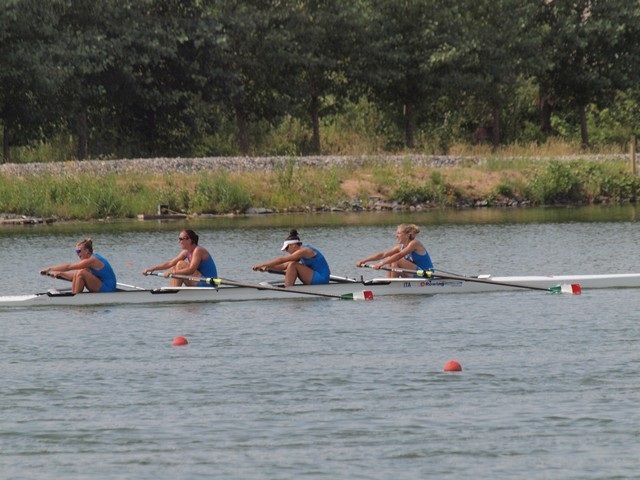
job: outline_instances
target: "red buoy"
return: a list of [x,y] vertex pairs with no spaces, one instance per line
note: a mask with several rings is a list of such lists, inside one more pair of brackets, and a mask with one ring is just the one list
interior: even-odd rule
[[174,346],[178,346],[187,345],[188,343],[187,339],[183,336],[178,336],[173,339],[173,344]]
[[457,361],[453,360],[447,362],[444,366],[444,370],[445,372],[449,372],[462,371],[462,369],[461,365]]

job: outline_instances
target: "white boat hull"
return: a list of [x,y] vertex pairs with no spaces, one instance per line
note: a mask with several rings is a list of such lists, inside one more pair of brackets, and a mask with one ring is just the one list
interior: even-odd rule
[[85,293],[74,295],[64,292],[50,292],[27,295],[0,296],[0,307],[79,306],[89,306],[129,304],[184,303],[202,302],[241,301],[304,298],[327,298],[320,295],[341,295],[371,291],[374,298],[395,295],[428,295],[458,293],[480,293],[515,290],[544,289],[560,285],[579,284],[583,290],[606,288],[640,288],[640,273],[625,274],[573,275],[547,276],[471,277],[466,281],[454,279],[378,278],[362,282],[336,283],[311,286],[297,285],[293,288],[299,292],[293,292],[267,285],[264,289],[245,287],[222,286],[217,289],[213,288],[189,287],[146,289],[134,289],[109,293]]

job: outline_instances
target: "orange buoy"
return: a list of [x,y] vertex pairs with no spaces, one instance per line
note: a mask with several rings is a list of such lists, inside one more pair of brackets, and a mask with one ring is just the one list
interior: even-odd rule
[[178,336],[173,339],[173,344],[174,346],[178,346],[187,345],[188,343],[187,339],[183,336]]
[[444,366],[444,371],[447,372],[462,371],[462,369],[461,365],[457,361],[453,360],[447,362]]

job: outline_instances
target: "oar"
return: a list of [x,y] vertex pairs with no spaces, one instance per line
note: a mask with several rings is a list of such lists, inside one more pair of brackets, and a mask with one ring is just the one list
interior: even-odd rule
[[[365,291],[340,294],[333,294],[317,292],[288,287],[278,287],[271,285],[267,285],[239,282],[222,278],[202,277],[198,277],[175,274],[169,274],[168,277],[184,280],[203,282],[213,286],[226,285],[249,288],[260,290],[268,290],[287,293],[302,294],[348,300],[373,300],[373,293],[370,291]],[[160,272],[147,272],[147,275],[165,276]]]
[[116,285],[120,288],[127,288],[137,290],[147,290],[143,287],[141,287],[124,283],[117,282]]
[[[579,284],[561,285],[554,286],[549,288],[502,282],[495,281],[491,280],[452,274],[437,273],[432,271],[419,269],[415,270],[382,266],[380,269],[399,273],[410,273],[422,277],[431,279],[435,277],[438,278],[480,283],[510,287],[544,291],[552,293],[566,293],[578,295],[581,293],[581,287]],[[370,268],[375,268],[371,265],[363,265],[363,267]]]
[[[54,278],[71,282],[72,280],[66,278],[60,275],[53,274],[47,271],[43,270],[44,271],[40,271],[41,275],[49,276],[53,278]],[[145,288],[127,284],[118,282],[117,284],[116,282],[117,287],[118,287],[122,289],[124,288],[140,290],[145,290]]]
[[54,274],[46,270],[42,270],[41,272],[40,270],[40,274],[44,276],[49,276],[53,278],[69,281],[72,281],[60,275]]

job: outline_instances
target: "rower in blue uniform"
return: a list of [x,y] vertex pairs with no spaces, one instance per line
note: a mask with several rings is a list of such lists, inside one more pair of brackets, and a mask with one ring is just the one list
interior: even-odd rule
[[83,292],[85,288],[90,292],[115,292],[117,288],[117,283],[116,276],[110,264],[102,255],[93,252],[93,244],[91,239],[84,239],[76,244],[75,252],[80,261],[73,263],[63,264],[43,269],[40,273],[52,276],[58,278],[63,278],[72,282],[72,293],[79,293]]
[[[420,233],[420,228],[413,224],[402,224],[397,227],[396,233],[397,245],[385,251],[379,252],[357,262],[356,266],[360,267],[364,266],[367,262],[379,260],[379,262],[370,266],[375,269],[379,269],[385,266],[398,269],[433,271],[434,267],[431,259],[425,247],[416,237]],[[388,270],[388,277],[418,277],[419,275],[407,272],[389,271]]]
[[292,229],[283,244],[281,250],[288,253],[287,257],[278,257],[272,260],[252,266],[253,270],[266,271],[269,269],[285,271],[285,287],[294,285],[298,278],[305,285],[326,284],[330,282],[330,268],[323,254],[316,248],[310,245],[303,245],[296,229]]
[[143,275],[152,274],[155,270],[165,271],[164,278],[170,277],[171,286],[179,286],[183,285],[188,286],[213,287],[208,283],[191,279],[185,279],[172,277],[171,275],[190,276],[202,278],[217,278],[217,268],[212,256],[205,248],[198,245],[199,237],[194,230],[183,230],[178,237],[181,249],[180,253],[173,259],[149,268],[142,271]]

